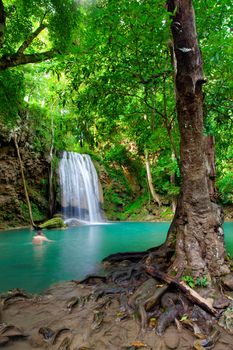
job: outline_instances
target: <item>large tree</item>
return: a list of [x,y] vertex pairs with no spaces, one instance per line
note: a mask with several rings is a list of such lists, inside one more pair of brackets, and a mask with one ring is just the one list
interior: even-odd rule
[[217,204],[212,201],[209,185],[209,176],[205,137],[203,131],[203,97],[202,86],[205,82],[203,77],[202,60],[197,38],[194,9],[191,0],[167,0],[167,6],[172,18],[171,26],[174,48],[175,87],[176,103],[181,141],[180,147],[181,175],[182,179],[180,195],[175,216],[170,228],[166,246],[175,246],[175,257],[171,268],[181,275],[184,270],[195,277],[204,275],[213,276],[219,276],[228,273],[229,270],[224,261],[225,256],[223,231],[222,227],[223,219],[221,210]]
[[65,52],[70,45],[74,43],[74,34],[78,21],[77,19],[78,11],[77,3],[72,0],[65,1],[59,0],[42,0],[38,1],[30,0],[0,0],[0,70],[4,70],[8,68],[31,63],[36,63],[50,59]]

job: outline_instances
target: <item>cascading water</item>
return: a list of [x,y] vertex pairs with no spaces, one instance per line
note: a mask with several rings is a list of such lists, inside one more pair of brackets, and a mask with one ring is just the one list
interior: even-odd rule
[[89,155],[85,154],[80,154],[72,152],[63,152],[63,156],[60,162],[59,169],[61,192],[61,202],[62,212],[65,219],[76,219],[77,221],[100,222],[104,221],[100,206],[101,200],[99,182],[96,170]]

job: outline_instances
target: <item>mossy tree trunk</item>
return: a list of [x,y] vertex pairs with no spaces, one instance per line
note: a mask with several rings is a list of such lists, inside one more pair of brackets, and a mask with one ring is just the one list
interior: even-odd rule
[[195,277],[204,275],[219,276],[229,272],[228,268],[224,262],[225,252],[223,231],[222,227],[223,219],[221,209],[212,200],[209,189],[208,180],[209,176],[205,153],[205,142],[203,134],[203,99],[202,86],[204,82],[202,68],[202,61],[197,39],[194,11],[191,0],[167,0],[168,11],[173,14],[171,28],[173,38],[175,62],[175,75],[176,103],[181,140],[180,149],[181,171],[182,183],[175,216],[170,228],[166,245],[175,247],[175,257],[171,268],[179,274],[185,271]]

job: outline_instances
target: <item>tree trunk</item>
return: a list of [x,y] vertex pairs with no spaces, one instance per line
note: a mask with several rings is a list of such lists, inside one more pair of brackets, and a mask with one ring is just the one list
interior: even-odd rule
[[171,225],[166,243],[167,247],[175,246],[176,254],[171,268],[179,274],[184,272],[195,277],[203,275],[218,276],[228,273],[229,269],[224,262],[225,252],[223,231],[222,227],[223,219],[220,208],[211,200],[208,184],[208,175],[203,132],[203,101],[202,84],[205,82],[203,78],[201,54],[198,45],[195,23],[195,16],[191,0],[167,0],[168,12],[173,13],[171,27],[174,43],[176,104],[181,141],[180,147],[181,171],[182,184],[180,194],[174,219]]
[[23,183],[25,195],[28,207],[29,216],[31,225],[33,227],[35,227],[35,224],[34,224],[32,212],[31,205],[27,189],[26,181],[25,179],[23,165],[21,157],[19,147],[18,148],[17,136],[15,132],[14,135],[14,141],[17,152],[20,167],[21,175]]
[[211,201],[215,201],[218,196],[216,189],[215,182],[216,177],[215,160],[215,140],[213,136],[209,135],[204,137],[204,150],[206,166],[207,174],[207,180],[210,197]]
[[148,183],[151,194],[155,202],[160,206],[161,206],[161,202],[159,196],[155,191],[153,184],[150,168],[150,166],[148,158],[148,152],[149,151],[145,150],[145,160],[147,175]]
[[[177,201],[175,196],[173,195],[171,203],[171,205],[173,213],[175,213],[176,209]],[[174,185],[175,185],[175,173],[173,172],[170,176],[170,183]],[[173,151],[171,157],[172,159],[173,162],[176,158],[174,152]]]

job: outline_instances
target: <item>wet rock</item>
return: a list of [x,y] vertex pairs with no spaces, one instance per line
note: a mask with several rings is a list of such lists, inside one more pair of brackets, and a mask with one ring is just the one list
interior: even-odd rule
[[164,342],[168,349],[178,349],[180,342],[180,338],[179,333],[178,333],[176,328],[174,327],[169,327],[171,328],[167,329],[164,335]]
[[223,286],[228,289],[232,291],[233,291],[233,275],[232,273],[228,275],[222,279]]

